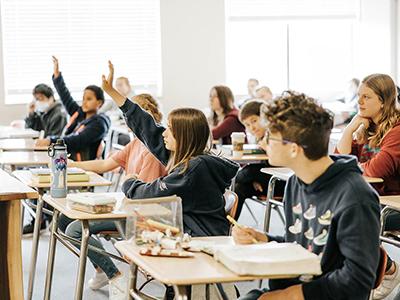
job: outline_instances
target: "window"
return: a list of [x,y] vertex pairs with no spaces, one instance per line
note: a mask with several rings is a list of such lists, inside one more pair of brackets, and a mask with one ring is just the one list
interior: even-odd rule
[[226,0],[226,11],[228,20],[226,33],[227,49],[227,83],[237,95],[246,94],[247,79],[252,78],[257,78],[261,85],[269,86],[274,94],[279,94],[286,89],[291,89],[303,92],[316,97],[322,97],[342,92],[344,87],[344,83],[353,77],[354,68],[352,64],[354,27],[357,17],[358,8],[356,0]]
[[60,67],[68,87],[77,100],[81,99],[85,87],[91,84],[101,85],[101,74],[108,74],[108,59],[113,62],[116,71],[115,78],[122,76],[128,77],[134,89],[145,89],[156,95],[161,92],[161,68],[159,6],[158,0],[45,0],[38,1],[23,0],[2,0],[1,9],[3,58],[4,71],[5,91],[5,100],[7,104],[28,102],[32,100],[31,92],[34,86],[40,83],[52,85],[51,76],[53,72],[52,55],[56,56],[59,60]]

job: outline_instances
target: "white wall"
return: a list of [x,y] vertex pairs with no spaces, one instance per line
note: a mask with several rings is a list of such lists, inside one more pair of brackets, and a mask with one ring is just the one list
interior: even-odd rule
[[224,0],[169,0],[160,2],[161,24],[162,77],[163,93],[162,101],[165,113],[169,113],[173,109],[177,107],[188,106],[200,108],[208,107],[209,99],[209,92],[212,86],[225,83],[225,23]]

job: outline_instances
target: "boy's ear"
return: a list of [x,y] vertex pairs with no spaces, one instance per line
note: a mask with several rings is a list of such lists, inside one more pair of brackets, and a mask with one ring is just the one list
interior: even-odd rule
[[55,102],[54,96],[51,96],[49,99],[52,104]]
[[302,147],[295,143],[292,143],[290,144],[291,148],[291,158],[298,158],[304,150]]
[[102,105],[103,107],[103,105],[105,101],[103,100],[97,100],[98,102],[98,107],[99,109]]

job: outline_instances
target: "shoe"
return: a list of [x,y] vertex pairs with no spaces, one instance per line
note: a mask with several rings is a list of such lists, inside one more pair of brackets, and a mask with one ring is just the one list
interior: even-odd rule
[[[29,237],[33,236],[35,221],[34,219],[33,219],[30,224],[27,225],[23,227],[23,237]],[[46,223],[45,221],[42,221],[39,232],[40,234],[46,231],[47,228]]]
[[128,300],[129,292],[128,283],[128,279],[121,271],[121,275],[114,279],[109,281],[109,299],[112,300]]
[[300,202],[295,206],[293,206],[293,213],[297,215],[300,215],[302,212],[302,206]]
[[306,212],[304,212],[303,216],[308,220],[310,220],[316,217],[316,207],[313,205],[311,203],[309,208],[308,208]]
[[295,223],[293,224],[295,225],[290,226],[288,230],[293,234],[297,234],[301,232],[302,228],[302,224],[300,219],[296,219]]
[[307,239],[312,240],[313,240],[314,236],[314,232],[312,227],[310,227],[304,234]]
[[333,217],[333,215],[330,210],[327,210],[323,215],[318,218],[318,220],[321,225],[330,225],[331,223],[331,221]]
[[395,288],[399,283],[400,281],[400,276],[399,267],[398,263],[394,262],[396,269],[394,273],[390,275],[384,275],[383,279],[380,285],[374,291],[373,295],[373,299],[382,299],[387,297]]
[[97,290],[106,285],[109,283],[109,279],[108,278],[104,272],[101,272],[95,271],[92,277],[89,279],[88,284],[89,288],[93,290]]
[[314,238],[314,244],[318,245],[319,246],[325,245],[327,241],[328,237],[328,233],[326,229],[323,229],[322,233]]

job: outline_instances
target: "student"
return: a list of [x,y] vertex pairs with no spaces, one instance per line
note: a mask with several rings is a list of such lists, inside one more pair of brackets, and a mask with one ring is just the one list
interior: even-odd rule
[[248,94],[241,99],[238,103],[239,110],[246,102],[247,102],[255,98],[255,87],[259,85],[259,81],[257,79],[251,78],[249,78],[247,86]]
[[[68,162],[68,167],[79,167],[85,170],[103,173],[111,170],[117,167],[121,167],[125,169],[127,174],[135,174],[144,182],[151,182],[166,175],[165,167],[151,154],[138,138],[131,142],[120,152],[116,155],[105,160],[100,161]],[[91,278],[87,283],[92,290],[96,290],[110,283],[110,299],[118,299],[124,297],[127,278],[126,279],[108,256],[104,256],[94,251],[88,250],[88,256],[96,270]],[[162,115],[158,109],[157,103],[149,94],[141,94],[131,99],[137,104],[152,115],[156,123],[161,123]],[[80,221],[71,219],[61,214],[59,221],[59,228],[69,236],[80,240],[82,237],[82,227]],[[101,222],[89,222],[90,234],[96,234],[102,231],[117,231],[114,221],[103,221]],[[102,245],[97,239],[90,237],[88,243],[104,250]]]
[[363,178],[355,157],[335,155],[328,156],[328,148],[330,135],[333,124],[333,115],[318,105],[314,99],[289,91],[262,108],[262,117],[269,124],[266,135],[266,146],[270,163],[276,166],[280,165],[291,168],[295,173],[287,182],[284,199],[286,222],[284,236],[275,236],[248,228],[241,230],[236,227],[233,228],[233,236],[236,243],[243,244],[251,244],[253,236],[260,241],[296,242],[321,257],[322,274],[309,280],[302,277],[291,279],[269,280],[269,289],[256,289],[240,298],[240,300],[260,299],[261,300],[282,299],[300,300],[321,299],[366,300],[373,286],[379,261],[379,236],[380,226],[379,215],[380,209],[378,195]]
[[232,132],[245,132],[245,128],[240,122],[238,118],[238,110],[234,106],[234,98],[232,92],[229,87],[223,86],[214,86],[210,92],[210,104],[212,112],[211,120],[212,130],[212,135],[214,140],[222,139],[222,144],[232,144],[230,136]]
[[50,136],[45,139],[37,140],[36,144],[40,146],[47,146],[51,143],[55,143],[57,139],[63,138],[67,146],[67,150],[71,155],[71,159],[79,161],[88,160],[92,160],[98,157],[98,152],[100,144],[105,137],[110,127],[110,119],[102,113],[98,114],[98,110],[104,102],[104,94],[100,87],[93,85],[87,86],[84,91],[82,106],[80,106],[75,102],[66,86],[62,75],[59,69],[58,61],[53,55],[54,70],[53,83],[67,112],[71,117],[64,136]]
[[[235,217],[236,221],[239,217],[244,203],[246,199],[255,196],[266,195],[269,181],[272,176],[259,171],[263,168],[272,166],[267,162],[250,164],[249,164],[241,169],[238,173],[235,180],[235,192],[238,196],[239,199]],[[259,100],[251,100],[244,104],[239,113],[240,120],[250,134],[256,137],[256,143],[260,142],[265,136],[266,129],[261,121],[260,114],[260,108],[266,102]],[[282,197],[285,183],[281,181],[277,181],[276,187],[274,192],[275,196]]]
[[189,108],[181,108],[173,110],[169,115],[167,129],[156,123],[151,115],[134,103],[119,93],[112,85],[114,68],[110,61],[109,63],[110,73],[107,80],[103,74],[103,82],[102,86],[105,92],[111,96],[123,112],[127,125],[161,163],[167,167],[168,175],[149,183],[133,178],[127,179],[122,186],[122,190],[128,198],[146,198],[178,195],[182,200],[184,231],[193,236],[207,236],[228,235],[229,227],[224,208],[225,202],[223,194],[230,185],[232,178],[237,174],[238,164],[216,156],[211,153],[209,142],[210,130],[205,116],[200,110]]
[[273,95],[270,89],[266,86],[259,86],[255,88],[256,92],[257,98],[258,99],[265,101],[266,103],[270,103],[272,101],[273,97]]
[[25,118],[25,127],[38,131],[44,130],[44,137],[52,135],[61,135],[64,128],[67,123],[67,119],[62,107],[61,103],[54,101],[54,93],[51,87],[45,84],[40,84],[34,87],[32,92],[34,99],[28,106],[29,113]]
[[[359,108],[359,112],[345,129],[342,137],[337,146],[336,152],[343,154],[351,154],[357,156],[361,167],[364,171],[365,176],[383,178],[383,183],[373,185],[380,195],[400,195],[400,178],[399,174],[400,168],[400,112],[398,108],[397,99],[396,87],[394,82],[390,76],[383,74],[373,74],[364,78],[358,92],[359,96],[358,102]],[[387,297],[400,281],[399,264],[388,258],[388,262],[385,275],[381,285],[374,291],[374,299],[381,299]],[[400,230],[400,214],[394,212],[387,217],[385,226],[385,230]]]

